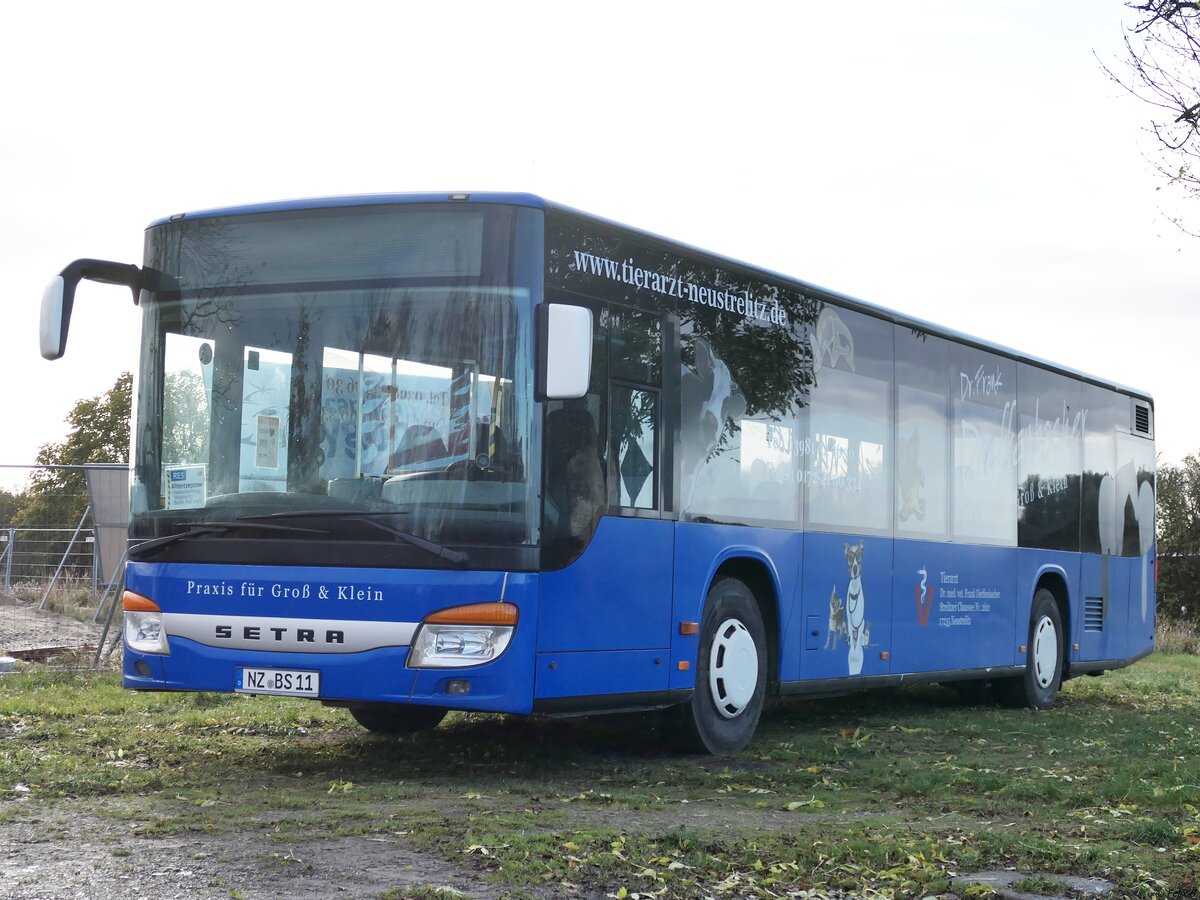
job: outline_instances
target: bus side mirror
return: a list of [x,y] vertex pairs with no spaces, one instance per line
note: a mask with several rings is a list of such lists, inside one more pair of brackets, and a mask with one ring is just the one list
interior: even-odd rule
[[132,289],[135,304],[143,283],[143,272],[138,266],[93,259],[81,259],[73,262],[51,281],[43,294],[40,321],[40,348],[42,356],[49,360],[61,358],[65,350],[76,287],[81,280],[86,279],[103,283],[123,285]]
[[538,400],[561,400],[582,398],[587,392],[590,379],[593,332],[592,312],[587,308],[562,304],[544,303],[538,307],[538,351],[537,390]]
[[48,360],[54,360],[63,356],[68,331],[71,305],[74,298],[66,296],[66,286],[62,275],[55,277],[46,287],[42,299],[40,321],[40,350],[43,357]]

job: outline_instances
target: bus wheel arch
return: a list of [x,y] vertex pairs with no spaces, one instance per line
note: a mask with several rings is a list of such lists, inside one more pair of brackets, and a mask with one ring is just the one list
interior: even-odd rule
[[1061,625],[1060,641],[1061,665],[1061,680],[1066,681],[1071,677],[1070,668],[1070,648],[1071,622],[1069,595],[1066,580],[1061,573],[1052,570],[1043,573],[1039,578],[1034,594],[1036,599],[1037,593],[1043,589],[1052,595],[1057,606]]
[[722,565],[711,581],[702,611],[694,691],[687,702],[669,711],[665,723],[676,746],[687,751],[726,755],[745,749],[752,738],[771,688],[775,682],[777,618],[773,601],[775,593],[768,571],[752,561],[734,560]]
[[1028,626],[1024,674],[1003,680],[996,685],[1000,701],[1008,706],[1044,710],[1050,709],[1054,704],[1066,670],[1066,632],[1059,600],[1052,589],[1039,582],[1033,598]]
[[746,557],[735,557],[726,560],[719,566],[710,583],[710,587],[722,578],[733,578],[743,583],[752,594],[758,606],[764,627],[766,640],[767,670],[766,694],[768,701],[777,695],[779,682],[779,650],[780,634],[778,589],[771,571],[762,560]]

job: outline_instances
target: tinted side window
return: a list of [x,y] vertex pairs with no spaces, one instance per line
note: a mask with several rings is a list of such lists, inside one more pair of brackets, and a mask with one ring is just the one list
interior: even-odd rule
[[661,315],[619,308],[607,308],[602,320],[609,337],[608,355],[611,383],[609,388],[610,424],[609,484],[616,494],[609,499],[620,507],[651,510],[659,508],[660,484],[660,437],[663,325]]
[[895,511],[895,528],[898,536],[943,540],[949,533],[950,480],[949,416],[950,404],[948,372],[950,367],[950,344],[944,340],[897,325],[895,330],[897,399]]
[[[644,468],[637,457],[650,454],[646,428],[636,434],[631,423],[656,420],[660,472],[655,475],[662,508],[688,519],[797,527],[803,462],[800,456],[801,418],[813,376],[810,336],[821,301],[802,290],[765,280],[755,273],[717,264],[676,247],[566,214],[551,211],[546,218],[547,288],[574,297],[586,296],[612,305],[665,313],[660,373],[652,372],[653,358],[643,356],[642,331],[612,332],[613,346],[609,419],[611,427],[621,429],[616,402],[622,402],[628,435],[608,444],[607,471],[611,504],[639,503],[639,484],[618,482],[618,476]],[[635,345],[621,343],[632,336]]]
[[1014,457],[1016,402],[1016,367],[1012,360],[969,347],[954,346],[951,356],[951,388],[953,419],[953,467],[952,528],[955,538],[966,541],[1010,545],[1016,544],[1016,469]]
[[[1155,521],[1155,489],[1154,480],[1155,458],[1153,441],[1119,429],[1117,439],[1118,467],[1116,477],[1116,497],[1122,533],[1121,552],[1125,557],[1145,556],[1153,548]],[[1123,423],[1129,423],[1132,416],[1131,399],[1122,395]]]
[[608,414],[606,392],[608,380],[607,323],[603,311],[593,307],[596,324],[592,354],[592,369],[588,393],[581,399],[546,402],[542,541],[544,566],[551,569],[565,566],[582,552],[608,506],[606,479],[606,434]]
[[1110,390],[1091,385],[1083,385],[1083,402],[1087,415],[1084,431],[1081,496],[1081,548],[1083,552],[1119,555],[1121,539],[1115,493],[1116,459],[1116,428],[1119,409],[1125,409],[1124,398]]
[[797,492],[796,411],[763,409],[763,398],[757,395],[746,370],[751,364],[759,367],[758,378],[768,371],[785,380],[791,375],[786,367],[772,368],[778,360],[768,355],[753,357],[731,352],[693,331],[685,335],[681,377],[680,435],[678,449],[680,476],[680,509],[685,518],[795,526],[798,522]]
[[607,308],[604,317],[610,341],[609,353],[612,378],[634,382],[657,385],[661,383],[662,346],[663,334],[661,316],[619,308]]
[[807,460],[805,475],[808,526],[817,530],[890,533],[892,520],[892,421],[893,337],[891,324],[862,314],[826,305],[821,311],[810,334],[815,379],[808,419],[808,433],[803,447]]
[[1024,547],[1078,552],[1080,544],[1080,479],[1083,442],[1088,413],[1082,404],[1082,389],[1079,382],[1029,365],[1020,365],[1019,370],[1019,416],[1016,448],[1018,487],[1018,544]]
[[1153,545],[1155,524],[1154,443],[1132,432],[1131,398],[1117,392],[1088,385],[1084,387],[1084,401],[1087,406],[1081,498],[1081,546],[1083,551],[1135,557],[1148,553]]
[[617,506],[639,509],[656,509],[658,505],[658,447],[659,395],[657,391],[651,391],[614,383],[610,394],[612,414],[612,458],[616,465],[616,472],[612,474],[618,490]]

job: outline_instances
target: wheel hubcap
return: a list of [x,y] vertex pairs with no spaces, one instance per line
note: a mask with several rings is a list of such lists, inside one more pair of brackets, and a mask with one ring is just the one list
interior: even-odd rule
[[716,632],[711,648],[709,666],[709,685],[714,704],[720,715],[727,719],[735,718],[742,713],[754,695],[758,679],[758,655],[754,640],[744,625],[738,619],[727,619],[721,623]]
[[1033,661],[1035,678],[1038,685],[1043,688],[1049,687],[1055,679],[1059,652],[1059,644],[1055,625],[1048,616],[1043,616],[1036,625],[1033,638]]

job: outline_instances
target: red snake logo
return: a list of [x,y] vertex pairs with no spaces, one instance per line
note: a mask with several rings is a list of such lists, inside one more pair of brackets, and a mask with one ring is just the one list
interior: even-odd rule
[[927,626],[932,608],[932,587],[927,587],[927,571],[922,567],[918,572],[921,577],[920,583],[914,586],[918,620],[920,626]]

